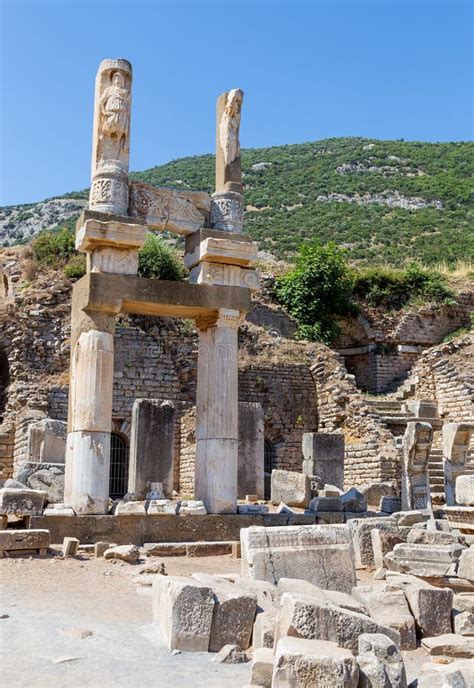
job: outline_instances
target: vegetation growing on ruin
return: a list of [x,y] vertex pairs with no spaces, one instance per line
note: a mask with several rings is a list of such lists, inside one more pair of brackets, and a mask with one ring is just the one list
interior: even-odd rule
[[166,280],[179,281],[184,279],[186,272],[179,257],[174,250],[165,243],[162,238],[153,234],[148,234],[146,242],[139,254],[139,268],[138,272],[139,276],[150,278],[156,278]]

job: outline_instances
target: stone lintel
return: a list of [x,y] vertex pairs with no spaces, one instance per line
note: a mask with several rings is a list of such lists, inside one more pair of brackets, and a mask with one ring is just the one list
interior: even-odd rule
[[[220,239],[225,238],[229,238],[229,233],[222,232],[223,230],[203,228],[187,236],[185,240],[185,253],[193,253],[200,243],[209,238],[215,238]],[[231,237],[233,241],[252,243],[253,239],[249,236],[244,234],[232,234]]]
[[167,317],[189,318],[193,319],[209,316],[217,319],[219,309],[229,309],[246,313],[251,309],[250,289],[232,286],[220,286],[150,279],[129,275],[115,275],[103,273],[88,273],[73,286],[74,307],[88,313],[101,313],[116,314],[120,312]]
[[77,224],[76,237],[76,250],[89,253],[99,248],[107,247],[122,251],[126,251],[133,250],[137,251],[144,245],[147,232],[146,226],[140,223],[123,222],[115,220],[107,221],[98,220],[93,217],[84,221],[81,225]]
[[251,267],[252,263],[256,260],[258,253],[258,249],[256,243],[252,242],[244,242],[234,239],[235,234],[227,233],[222,232],[219,237],[208,237],[203,240],[196,246],[192,252],[186,252],[184,258],[184,264],[189,269],[203,261],[207,261],[232,265],[237,265],[243,267]]

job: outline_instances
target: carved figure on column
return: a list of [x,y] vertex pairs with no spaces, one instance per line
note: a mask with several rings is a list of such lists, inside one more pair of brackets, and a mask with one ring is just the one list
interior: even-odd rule
[[122,72],[116,71],[112,77],[112,85],[106,88],[101,97],[99,105],[101,119],[100,124],[99,144],[97,152],[98,156],[98,166],[105,161],[110,160],[122,161],[128,167],[129,139],[130,117],[130,93],[125,87],[125,80]]
[[243,99],[243,91],[239,89],[233,89],[219,96],[217,103],[216,167],[216,191],[212,198],[211,211],[211,223],[214,228],[226,231],[241,232],[243,223],[243,192],[239,136],[241,115]]

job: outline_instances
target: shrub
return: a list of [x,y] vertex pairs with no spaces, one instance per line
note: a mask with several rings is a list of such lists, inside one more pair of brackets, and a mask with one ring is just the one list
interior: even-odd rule
[[179,258],[173,250],[165,244],[162,238],[152,234],[148,234],[145,244],[139,254],[139,262],[138,275],[144,277],[175,281],[180,281],[184,279],[186,272]]
[[65,266],[64,265],[63,271],[66,276],[71,279],[78,279],[86,274],[86,256],[82,254],[78,254],[73,256]]
[[302,245],[296,259],[294,269],[277,279],[275,292],[278,300],[283,304],[298,323],[296,335],[299,338],[330,343],[337,335],[340,330],[333,316],[342,315],[355,311],[351,299],[353,284],[353,277],[350,269],[346,262],[344,252],[333,243],[323,245],[317,242]]
[[57,231],[47,230],[40,232],[32,244],[33,256],[40,265],[46,265],[56,267],[66,262],[75,252],[75,244],[74,235],[66,228],[62,228]]

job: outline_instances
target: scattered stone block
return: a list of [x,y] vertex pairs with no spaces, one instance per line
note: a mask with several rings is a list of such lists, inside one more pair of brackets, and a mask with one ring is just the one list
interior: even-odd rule
[[458,612],[465,611],[470,612],[474,614],[474,592],[470,593],[466,592],[454,594],[454,600],[453,605],[454,609]]
[[100,541],[94,544],[94,554],[95,558],[101,558],[107,550],[111,548],[111,543]]
[[28,529],[22,530],[9,529],[0,531],[0,553],[21,550],[39,550],[40,554],[45,554],[50,545],[50,534],[49,530],[41,529]]
[[356,659],[359,667],[359,688],[407,688],[407,681],[404,663],[398,647],[387,637],[381,634],[362,634],[359,638],[359,653]]
[[338,647],[336,643],[319,640],[314,640],[291,637],[284,637],[278,643],[275,654],[273,674],[271,688],[290,688],[310,686],[331,686],[331,688],[358,688],[359,672],[355,658],[348,650]]
[[5,514],[0,514],[0,529],[6,529],[8,524],[8,516]]
[[453,628],[455,633],[461,635],[470,636],[474,636],[474,613],[467,611],[457,612],[453,611]]
[[63,517],[66,516],[75,516],[75,513],[71,506],[67,506],[62,503],[55,503],[53,504],[49,504],[47,508],[43,512],[43,516],[54,516],[52,517],[59,516]]
[[276,513],[283,513],[292,514],[297,513],[282,501],[278,506],[276,510]]
[[452,660],[449,664],[429,662],[423,665],[419,674],[417,681],[417,688],[471,688],[474,684],[474,665],[472,661],[467,659]]
[[44,492],[45,500],[49,505],[64,502],[65,463],[49,463],[29,462],[23,465],[19,478],[24,482],[27,488],[34,490]]
[[374,527],[370,532],[371,536],[374,562],[376,569],[384,568],[384,558],[387,553],[391,552],[396,544],[404,543],[405,540],[401,532],[386,532]]
[[344,507],[343,508],[343,503],[340,497],[319,496],[319,493],[318,496],[310,500],[309,506],[310,510],[317,512],[342,512]]
[[462,546],[458,544],[438,545],[434,544],[430,545],[402,543],[394,546],[393,551],[385,555],[384,560],[385,564],[388,569],[421,577],[435,577],[448,575],[453,565],[457,561],[462,550]]
[[165,643],[170,651],[174,649],[191,652],[207,652],[209,647],[215,600],[213,592],[209,587],[201,584],[196,580],[176,577],[156,575],[152,592],[154,621],[158,623]]
[[241,530],[242,558],[242,567],[243,575],[254,579],[267,581],[276,584],[281,577],[305,579],[323,589],[331,589],[349,593],[356,581],[352,547],[347,526],[308,525],[308,526],[263,527],[255,526]]
[[130,563],[136,563],[139,559],[140,553],[138,548],[134,545],[122,545],[120,546],[115,546],[108,549],[104,552],[103,557],[106,559],[116,559]]
[[396,513],[401,511],[401,498],[394,496],[385,496],[381,498],[379,505],[379,511],[390,514]]
[[459,529],[461,533],[464,533],[474,537],[474,507],[465,506],[444,507],[444,513],[448,522],[450,527],[455,529]]
[[234,664],[238,664],[248,662],[248,658],[245,652],[235,645],[229,644],[223,646],[219,652],[213,657],[211,661],[217,663]]
[[474,659],[474,638],[462,636],[451,633],[440,635],[433,637],[424,637],[421,643],[422,647],[432,656],[436,656],[440,655],[450,657]]
[[302,449],[304,458],[303,465],[303,472],[309,476],[316,476],[320,485],[330,484],[336,486],[342,490],[344,487],[344,466],[345,442],[343,434],[336,434],[316,432],[317,433],[304,433],[302,440]]
[[474,506],[474,475],[465,474],[457,477],[455,485],[456,500],[459,504],[467,506]]
[[315,511],[314,513],[315,519],[315,523],[323,525],[330,525],[345,524],[345,513],[342,511],[337,512],[331,511]]
[[185,501],[182,501],[180,505],[179,512],[179,516],[196,515],[206,515],[207,511],[204,503],[200,500],[189,500]]
[[240,541],[234,541],[236,542],[232,542],[231,549],[231,555],[235,558],[241,559],[241,545]]
[[363,633],[383,633],[399,645],[400,641],[399,633],[385,625],[379,624],[367,616],[350,611],[305,595],[298,595],[291,593],[283,593],[281,600],[281,604],[277,620],[275,638],[276,644],[284,636],[290,636],[309,639],[329,640],[355,653],[357,652],[357,638]]
[[257,613],[253,629],[252,643],[255,651],[256,648],[273,648],[274,644],[275,627],[277,618],[277,613],[275,609],[271,611],[266,611]]
[[419,523],[424,523],[428,521],[430,517],[430,513],[428,511],[414,510],[408,510],[406,511],[402,511],[395,513],[392,515],[396,522],[398,527],[405,526],[412,526]]
[[435,530],[437,531],[430,531],[420,528],[411,528],[407,535],[406,542],[410,544],[437,545],[456,544],[459,542],[458,537],[450,532]]
[[146,556],[166,557],[171,556],[186,556],[186,543],[145,543],[143,547],[145,551]]
[[79,539],[72,537],[65,537],[63,541],[62,549],[63,557],[73,557],[77,555],[78,550],[80,542]]
[[355,556],[355,565],[359,568],[370,566],[375,566],[374,554],[372,544],[371,531],[375,528],[383,532],[387,532],[393,534],[398,534],[398,530],[395,520],[390,517],[382,517],[384,518],[354,519],[348,522],[349,531],[351,535]]
[[114,512],[115,516],[128,515],[144,516],[146,514],[145,501],[129,501],[127,502],[119,502],[116,506]]
[[468,579],[466,580],[474,581],[474,546],[471,545],[468,549],[463,550],[460,555],[457,568],[457,575],[461,578]]
[[319,490],[318,491],[318,496],[325,497],[339,497],[343,494],[343,490],[340,489],[333,485],[325,484],[323,489]]
[[305,595],[309,597],[315,597],[323,602],[327,602],[348,610],[363,614],[368,615],[368,611],[365,605],[361,602],[357,600],[351,595],[341,592],[328,590],[324,590],[306,581],[288,578],[281,578],[278,582],[277,590],[280,595],[286,592]]
[[311,481],[310,477],[302,473],[282,470],[273,470],[271,474],[271,500],[275,503],[284,502],[291,506],[304,508],[308,508],[311,498]]
[[43,491],[24,489],[2,488],[0,491],[0,513],[19,518],[26,516],[42,516],[43,505],[45,494]]
[[238,505],[237,510],[237,514],[254,515],[258,515],[268,513],[269,507],[265,505],[261,504],[248,504],[244,505]]
[[228,541],[218,541],[216,542],[206,542],[186,543],[186,556],[191,557],[196,557],[219,556],[230,554],[232,549],[232,542]]
[[367,511],[367,500],[365,495],[360,492],[354,487],[352,487],[346,492],[342,494],[340,498],[342,502],[344,511],[348,512],[357,513],[363,512]]
[[366,496],[367,504],[374,507],[379,505],[381,501],[384,497],[396,497],[397,492],[394,484],[387,481],[381,481],[379,482],[371,482],[363,485],[358,488],[360,492]]
[[273,650],[268,647],[260,647],[254,650],[251,668],[251,682],[264,688],[271,688],[273,668]]
[[451,632],[451,614],[453,606],[453,591],[447,588],[437,588],[413,576],[399,575],[390,579],[391,584],[399,586],[403,590],[416,623],[418,633],[423,636],[435,636]]
[[65,463],[66,446],[67,422],[45,418],[31,423],[28,428],[28,462]]
[[416,650],[416,638],[415,621],[409,609],[405,595],[399,587],[389,584],[364,585],[355,587],[352,592],[353,596],[366,606],[372,619],[381,624],[385,624],[400,633],[400,650]]
[[146,512],[149,515],[159,515],[166,514],[177,515],[179,508],[179,504],[168,499],[154,499],[149,501],[147,505]]

